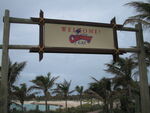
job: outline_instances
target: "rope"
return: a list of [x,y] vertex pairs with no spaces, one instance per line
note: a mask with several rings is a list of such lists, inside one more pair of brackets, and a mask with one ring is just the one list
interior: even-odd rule
[[115,49],[115,54],[119,54],[120,52],[120,50],[119,49]]
[[113,28],[117,28],[117,24],[113,23],[111,24],[113,24]]
[[40,24],[44,24],[45,22],[44,18],[40,17],[39,22]]
[[39,50],[39,53],[42,53],[40,52],[44,53],[44,46],[40,47],[42,46],[38,46]]

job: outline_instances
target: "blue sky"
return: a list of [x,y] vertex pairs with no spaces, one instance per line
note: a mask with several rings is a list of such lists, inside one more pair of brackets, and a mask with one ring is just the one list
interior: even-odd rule
[[[10,16],[15,17],[24,18],[37,17],[41,8],[44,12],[46,18],[55,19],[63,19],[67,20],[86,21],[93,22],[110,23],[111,18],[116,17],[117,23],[119,24],[123,24],[124,20],[136,13],[133,8],[123,5],[133,0],[73,0],[31,0],[1,0],[0,3],[0,43],[2,43],[3,29],[3,25],[2,20],[4,13],[5,9],[10,9]],[[86,88],[88,85],[88,83],[92,81],[91,76],[95,77],[95,78],[99,79],[103,77],[109,77],[113,76],[104,71],[106,63],[109,63],[112,59],[112,55],[102,55],[68,54],[54,54],[50,53],[48,54],[44,54],[44,58],[40,63],[38,60],[38,54],[34,53],[29,53],[28,49],[24,51],[18,50],[10,50],[10,57],[13,62],[18,61],[16,62],[27,61],[27,66],[21,74],[18,84],[25,82],[31,85],[30,80],[34,79],[35,76],[40,75],[44,75],[50,72],[54,76],[60,76],[58,82],[63,81],[63,79],[72,80],[72,89],[76,85],[84,85]],[[21,44],[30,45],[38,45],[38,27],[39,26],[35,25],[11,24],[10,39],[10,44],[14,44],[23,45]],[[118,31],[118,35],[119,45],[120,48],[125,47],[135,46],[135,33],[128,32]],[[149,30],[145,30],[144,35],[145,41],[150,41],[150,39],[148,36]],[[143,0],[141,1],[147,1]],[[136,0],[139,1],[141,0]],[[129,55],[124,55],[127,56]]]

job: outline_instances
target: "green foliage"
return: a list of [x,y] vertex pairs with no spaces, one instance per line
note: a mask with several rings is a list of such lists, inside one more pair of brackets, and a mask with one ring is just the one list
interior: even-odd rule
[[63,83],[61,83],[57,84],[57,87],[54,91],[54,92],[63,96],[66,97],[74,91],[75,90],[70,91],[70,89],[71,81],[68,81],[64,80]]
[[106,78],[102,78],[101,80],[96,80],[94,77],[93,79],[95,82],[90,83],[90,85],[89,89],[96,93],[97,94],[102,98],[104,105],[104,111],[107,112],[108,112],[108,104],[109,106],[110,102],[109,103],[110,99],[112,92],[111,94],[112,90],[111,92],[111,87],[112,87],[110,79]]
[[30,90],[31,89],[34,89],[43,91],[45,97],[45,101],[46,107],[45,105],[46,109],[46,112],[48,110],[48,106],[47,103],[48,99],[48,95],[51,95],[49,91],[54,85],[56,80],[60,77],[56,76],[58,77],[52,77],[50,73],[48,73],[47,76],[42,76],[44,75],[38,76],[33,80],[30,81],[35,85],[31,86]]
[[[150,43],[148,42],[144,42],[145,56],[145,61],[147,65],[147,67],[150,66]],[[138,57],[136,53],[132,54],[131,56],[135,62],[138,62]],[[136,48],[138,47],[133,47]]]
[[48,73],[47,76],[42,76],[44,75],[38,76],[33,80],[30,81],[35,85],[32,86],[32,90],[33,89],[41,90],[45,93],[43,94],[47,93],[50,88],[52,88],[55,82],[59,77],[58,76],[56,77],[52,77],[50,73]]
[[19,62],[12,63],[9,59],[9,64],[8,79],[8,95],[9,93],[8,98],[8,112],[10,108],[11,103],[12,104],[11,100],[13,99],[13,95],[12,90],[16,81],[17,81],[20,75],[21,71],[23,71],[24,67],[25,69],[26,63],[27,62],[23,62],[17,63]]
[[65,106],[67,110],[67,102],[69,94],[73,93],[74,91],[75,90],[70,91],[71,81],[68,81],[64,80],[63,83],[61,83],[57,84],[57,88],[55,90],[54,88],[54,93],[55,93],[64,97],[66,102],[65,101]]
[[75,88],[75,89],[78,93],[80,102],[80,106],[82,110],[82,104],[83,92],[84,89],[83,86],[78,86],[78,84]]
[[26,66],[26,62],[22,62],[18,63],[19,62],[12,63],[10,60],[9,62],[9,66],[8,79],[8,84],[10,88],[17,80],[21,72],[25,67]]
[[28,86],[24,83],[20,84],[20,88],[19,86],[13,86],[12,93],[14,97],[14,99],[18,99],[23,106],[25,100],[30,99],[31,99],[36,96],[34,95],[37,93],[31,93],[31,89],[27,87]]
[[132,7],[136,10],[137,14],[137,15],[129,17],[125,22],[125,24],[131,23],[135,23],[139,22],[143,24],[145,26],[149,28],[150,28],[150,1],[146,2],[138,1],[132,1],[134,2],[130,2],[125,5],[127,5]]

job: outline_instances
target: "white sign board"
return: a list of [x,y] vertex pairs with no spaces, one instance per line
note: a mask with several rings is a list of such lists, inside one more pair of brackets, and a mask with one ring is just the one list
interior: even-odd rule
[[57,24],[45,23],[44,28],[44,45],[46,48],[55,47],[59,47],[76,48],[85,48],[102,49],[115,49],[114,42],[113,32],[113,28],[99,27],[87,26],[77,25],[73,25]]

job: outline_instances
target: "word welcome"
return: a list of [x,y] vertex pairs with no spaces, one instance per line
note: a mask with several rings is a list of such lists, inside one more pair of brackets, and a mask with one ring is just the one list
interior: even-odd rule
[[62,28],[61,26],[61,31],[64,32],[76,32],[77,29],[80,29],[82,31],[79,33],[88,34],[96,34],[102,32],[98,29],[94,29],[90,28],[92,29],[88,28],[79,28],[71,27],[63,26]]

